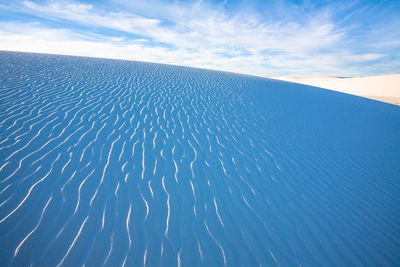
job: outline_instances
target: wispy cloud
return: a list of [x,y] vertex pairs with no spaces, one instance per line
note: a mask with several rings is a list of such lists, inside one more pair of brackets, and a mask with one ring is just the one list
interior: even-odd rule
[[[312,7],[301,17],[284,17],[295,13],[292,7],[288,6],[281,16],[270,16],[268,12],[255,11],[251,8],[239,11],[226,9],[225,5],[199,1],[195,3],[183,4],[171,4],[159,1],[148,4],[124,6],[107,3],[99,5],[51,0],[46,2],[25,1],[10,5],[0,7],[33,17],[24,19],[0,21],[0,49],[103,57],[138,60],[175,64],[224,70],[259,75],[305,74],[316,73],[347,75],[367,74],[381,71],[388,72],[388,66],[400,65],[398,55],[389,54],[398,52],[400,36],[392,33],[391,39],[383,38],[379,32],[370,31],[366,33],[356,29],[359,25],[346,23],[351,19],[334,12],[332,6]],[[373,40],[375,45],[367,44]],[[361,42],[365,37],[366,45]]]
[[142,32],[147,32],[160,22],[156,19],[147,18],[124,12],[117,12],[101,10],[94,8],[92,4],[86,4],[70,2],[50,2],[47,4],[39,4],[29,1],[22,2],[25,12],[46,18],[50,18],[62,20],[66,20],[90,26],[94,26],[108,28],[125,32],[135,33]]

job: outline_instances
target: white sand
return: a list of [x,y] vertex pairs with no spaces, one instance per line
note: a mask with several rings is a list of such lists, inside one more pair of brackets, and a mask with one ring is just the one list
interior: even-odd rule
[[364,97],[397,105],[400,105],[400,74],[393,74],[389,75],[370,76],[362,77],[343,78],[331,76],[294,76],[268,77],[270,78],[314,86],[332,90]]

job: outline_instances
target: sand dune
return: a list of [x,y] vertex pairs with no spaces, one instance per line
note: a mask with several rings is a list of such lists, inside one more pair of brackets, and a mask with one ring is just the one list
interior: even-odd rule
[[270,78],[281,80],[298,83],[315,86],[332,90],[364,97],[397,105],[400,105],[400,74],[392,74],[390,75],[385,75],[361,77],[354,77],[346,78],[331,76],[292,76],[272,77]]
[[400,128],[400,109],[396,106],[298,84],[237,74],[150,63],[92,58],[23,53],[0,52],[0,187],[0,266],[305,266],[399,266],[400,154],[398,148]]

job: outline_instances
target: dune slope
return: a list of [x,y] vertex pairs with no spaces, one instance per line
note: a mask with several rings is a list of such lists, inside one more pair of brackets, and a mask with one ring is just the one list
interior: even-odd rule
[[0,261],[2,265],[25,266],[32,264],[42,266],[140,266],[265,266],[324,265],[395,266],[400,264],[400,109],[396,106],[308,86],[236,74],[146,63],[88,58],[0,52]]

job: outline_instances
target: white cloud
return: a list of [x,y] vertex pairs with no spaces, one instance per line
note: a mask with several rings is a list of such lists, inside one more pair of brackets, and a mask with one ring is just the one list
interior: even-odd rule
[[24,1],[23,4],[26,9],[26,12],[44,17],[67,20],[93,26],[98,26],[127,32],[136,33],[140,32],[159,24],[159,20],[147,18],[141,16],[137,16],[123,12],[108,12],[96,9],[90,4],[73,3],[73,2],[68,3],[62,2],[51,2],[46,5],[42,5],[29,1]]
[[[192,5],[166,4],[158,1],[165,13],[157,18],[146,16],[130,11],[100,9],[92,5],[73,2],[58,2],[53,0],[41,5],[28,0],[22,3],[21,12],[41,17],[41,23],[14,22],[0,23],[0,49],[101,57],[147,61],[216,69],[264,76],[271,75],[309,73],[322,73],[342,75],[353,75],[363,71],[361,63],[376,61],[385,57],[383,53],[354,53],[346,46],[349,36],[346,28],[338,27],[330,17],[329,12],[313,16],[301,23],[296,21],[283,21],[265,22],[261,14],[244,12],[235,14],[228,14],[221,5],[216,7],[200,1]],[[63,29],[46,26],[44,19],[65,22]],[[114,30],[112,37],[101,34],[101,29]],[[97,29],[93,31],[84,28],[68,27],[72,24]],[[143,9],[149,9],[149,5],[143,5]]]
[[[70,30],[60,29],[53,29],[37,24],[0,23],[0,32],[1,46],[1,50],[32,52],[58,54],[100,57],[109,58],[134,60],[154,62],[174,64],[207,68],[231,71],[252,74],[262,74],[264,70],[250,63],[258,59],[244,58],[239,57],[231,58],[219,57],[208,51],[202,51],[194,52],[183,49],[170,49],[163,47],[148,47],[142,40],[134,41],[128,41],[102,36],[86,36],[78,34]],[[215,58],[217,63],[213,64]]]

